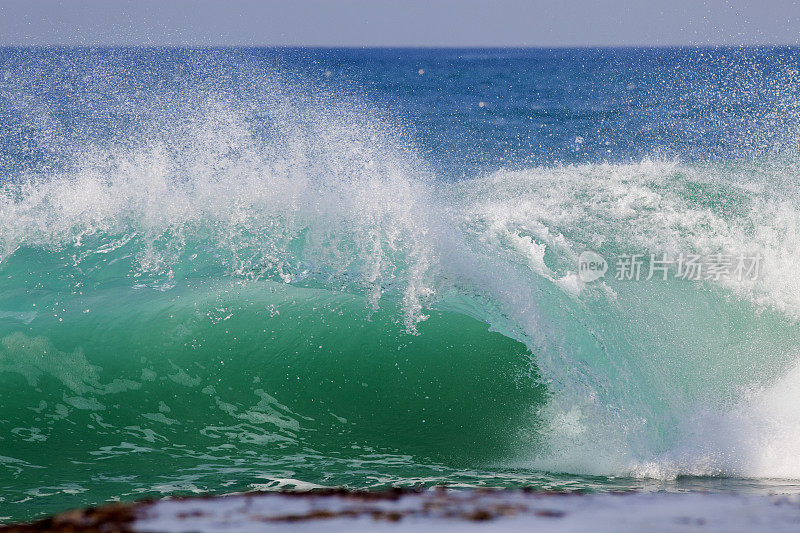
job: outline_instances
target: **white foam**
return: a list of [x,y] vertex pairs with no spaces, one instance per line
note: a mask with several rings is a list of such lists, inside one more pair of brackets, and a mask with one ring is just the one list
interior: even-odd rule
[[[555,295],[532,301],[519,297],[518,292],[542,290],[539,280],[504,275],[505,285],[490,296],[521,329],[555,395],[538,415],[547,422],[519,451],[523,464],[552,471],[671,478],[684,474],[800,478],[800,420],[794,412],[800,390],[797,346],[792,324],[800,317],[800,286],[795,272],[800,250],[800,203],[793,192],[800,178],[787,167],[719,168],[683,165],[675,162],[644,161],[638,164],[569,166],[497,173],[491,177],[455,185],[455,198],[472,200],[458,206],[462,229],[479,241],[504,249],[507,260],[522,264],[569,295],[581,297],[575,306]],[[575,283],[577,255],[586,249],[616,253],[758,254],[763,260],[763,273],[755,280],[725,280],[679,286],[660,286],[648,284]],[[782,191],[770,186],[771,181],[784,183]],[[540,430],[545,434],[546,451],[542,452]]]
[[402,294],[409,330],[422,318],[422,302],[433,292],[429,272],[433,258],[428,244],[427,169],[390,129],[354,110],[275,98],[258,118],[271,126],[271,135],[258,134],[249,125],[253,117],[208,94],[194,102],[194,108],[181,110],[174,124],[158,114],[140,119],[152,136],[119,145],[76,147],[68,168],[47,176],[17,176],[0,186],[0,262],[22,246],[68,250],[77,264],[89,256],[122,246],[135,237],[140,244],[137,253],[139,273],[169,275],[176,264],[187,257],[186,243],[191,240],[213,246],[215,256],[232,275],[257,276],[266,271],[287,282],[296,282],[305,275],[299,266],[350,276],[376,305],[383,292],[390,288]]

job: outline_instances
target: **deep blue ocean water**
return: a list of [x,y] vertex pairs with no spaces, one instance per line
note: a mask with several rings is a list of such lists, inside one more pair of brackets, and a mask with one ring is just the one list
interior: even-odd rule
[[5,49],[1,52],[4,68],[3,124],[5,165],[42,159],[25,135],[31,125],[24,104],[42,106],[59,118],[64,133],[88,140],[107,138],[141,119],[133,104],[154,94],[206,91],[255,99],[256,95],[241,94],[261,79],[286,78],[286,91],[320,95],[362,106],[408,132],[417,149],[445,180],[472,177],[492,170],[540,165],[639,161],[648,157],[704,161],[710,158],[747,158],[798,147],[792,128],[796,119],[798,50],[790,48],[520,49],[238,49],[207,50],[151,49]]

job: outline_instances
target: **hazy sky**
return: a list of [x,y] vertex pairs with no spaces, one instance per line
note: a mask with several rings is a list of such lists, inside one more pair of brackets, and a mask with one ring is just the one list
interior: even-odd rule
[[299,45],[322,46],[518,46],[784,44],[800,44],[800,2],[789,0],[399,0],[235,0],[229,1],[191,0],[148,0],[126,1],[102,0],[0,0],[0,45]]

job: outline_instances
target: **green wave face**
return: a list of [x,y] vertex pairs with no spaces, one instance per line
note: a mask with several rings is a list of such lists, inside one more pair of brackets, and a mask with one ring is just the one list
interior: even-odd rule
[[[494,332],[477,320],[450,312],[433,312],[416,336],[407,333],[400,314],[391,303],[373,313],[362,297],[316,289],[300,289],[278,282],[190,281],[163,293],[149,288],[112,287],[81,294],[39,288],[31,293],[11,290],[11,281],[30,274],[12,269],[12,262],[4,264],[0,327],[0,393],[4,481],[0,486],[4,506],[20,517],[86,502],[99,502],[116,493],[129,498],[173,490],[235,490],[284,478],[325,485],[408,483],[416,476],[442,475],[423,465],[438,464],[441,470],[486,465],[509,453],[517,429],[535,423],[531,408],[544,401],[526,346]],[[54,254],[39,254],[42,260],[55,258]]]
[[[762,216],[730,212],[764,200],[752,194],[708,206],[693,197],[698,187],[710,187],[690,169],[658,164],[623,167],[553,169],[498,176],[431,190],[423,213],[379,210],[385,218],[338,213],[273,220],[256,206],[165,223],[143,200],[108,221],[104,201],[84,208],[64,233],[69,202],[58,207],[59,183],[33,184],[33,192],[49,194],[46,213],[56,215],[52,227],[43,224],[32,190],[6,189],[7,206],[33,212],[18,234],[6,234],[6,255],[0,263],[0,456],[3,515],[19,520],[77,505],[174,493],[330,486],[370,487],[441,483],[470,486],[533,485],[542,488],[620,488],[681,483],[679,476],[795,477],[793,398],[800,382],[792,372],[800,337],[791,315],[793,300],[773,288],[781,279],[767,272],[760,282],[743,287],[673,281],[576,283],[574,275],[575,253],[591,234],[606,237],[604,252],[673,244],[693,250],[710,240],[734,247],[742,230],[776,267],[784,252],[759,225],[786,232],[793,219],[777,217],[783,204],[761,203]],[[640,198],[658,194],[662,214],[694,221],[696,234],[666,225],[660,232],[632,230],[650,213],[651,201],[613,218],[633,187]],[[595,212],[569,212],[571,197],[596,197]],[[184,183],[163,196],[172,202],[186,191]],[[586,173],[593,174],[593,190],[582,189]]]

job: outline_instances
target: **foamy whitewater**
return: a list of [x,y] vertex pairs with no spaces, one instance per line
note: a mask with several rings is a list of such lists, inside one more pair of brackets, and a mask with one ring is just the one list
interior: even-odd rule
[[[0,59],[0,519],[21,520],[79,505],[168,494],[340,486],[363,488],[438,484],[599,491],[623,488],[796,491],[800,477],[800,280],[800,173],[797,145],[797,51],[784,49],[500,51],[208,50],[3,50]],[[648,280],[646,260],[641,279],[615,279],[616,259],[633,254],[758,257],[757,276],[677,279],[676,264]],[[589,281],[579,270],[579,257],[589,250],[609,260],[605,277]]]

